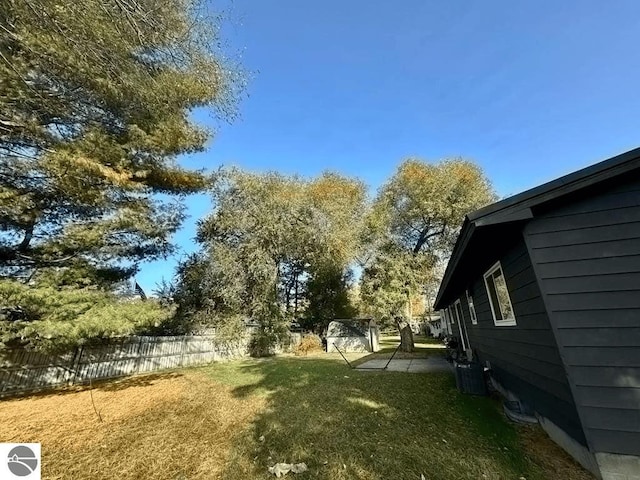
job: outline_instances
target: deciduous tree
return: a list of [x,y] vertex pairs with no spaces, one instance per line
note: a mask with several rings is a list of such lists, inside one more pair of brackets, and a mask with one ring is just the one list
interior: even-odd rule
[[204,247],[203,260],[207,266],[202,283],[208,289],[205,297],[213,322],[223,322],[231,315],[242,314],[258,322],[265,335],[278,331],[285,319],[293,316],[291,297],[294,283],[311,281],[302,291],[307,295],[303,304],[313,311],[324,311],[322,321],[327,310],[327,297],[318,294],[316,286],[339,278],[338,284],[342,285],[346,270],[359,246],[358,229],[363,215],[366,196],[364,187],[360,182],[331,173],[309,180],[272,173],[253,174],[237,170],[231,170],[223,174],[213,190],[214,212],[200,223],[198,239]]
[[395,319],[401,333],[403,350],[409,351],[413,349],[413,339],[408,323],[407,306],[411,304],[412,296],[424,294],[424,286],[432,280],[434,267],[449,256],[465,214],[496,200],[490,183],[478,166],[471,162],[459,159],[433,164],[415,159],[409,159],[402,163],[392,178],[382,186],[373,204],[368,221],[367,236],[371,239],[369,243],[371,247],[362,279],[362,293],[366,301],[380,319]]

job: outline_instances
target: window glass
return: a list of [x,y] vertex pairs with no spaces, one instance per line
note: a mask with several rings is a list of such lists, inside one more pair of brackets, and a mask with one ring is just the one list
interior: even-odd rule
[[491,275],[487,277],[486,276],[485,280],[487,287],[490,302],[493,309],[494,320],[503,320],[500,310],[493,276]]
[[498,263],[484,275],[485,282],[495,324],[498,325],[515,325],[515,317],[510,299],[508,290],[504,276],[500,264]]
[[513,318],[513,314],[510,301],[506,283],[500,267],[493,275],[499,306],[500,306],[501,316],[504,319]]
[[459,331],[461,335],[462,345],[465,350],[469,348],[465,324],[463,316],[462,305],[460,300],[457,300],[454,305],[454,309],[456,313],[459,324]]
[[469,293],[467,290],[466,294],[470,317],[472,324],[477,324],[477,318],[474,305],[473,298]]

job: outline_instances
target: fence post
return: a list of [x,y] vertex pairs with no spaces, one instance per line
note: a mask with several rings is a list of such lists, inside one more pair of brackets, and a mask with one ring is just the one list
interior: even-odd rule
[[137,358],[136,373],[140,373],[140,368],[142,356],[142,339],[143,337],[141,336],[139,341],[138,344]]
[[186,344],[186,335],[184,335],[182,336],[181,345],[181,350],[179,363],[179,367],[183,367],[184,363],[184,355]]
[[84,345],[80,346],[80,351],[76,360],[74,355],[75,365],[76,366],[72,365],[74,373],[71,383],[71,385],[75,384],[75,382],[80,364],[80,363],[84,349]]
[[74,347],[73,353],[69,367],[66,369],[65,382],[68,385],[70,385],[72,380],[72,376],[75,372],[74,366],[79,349],[78,347]]

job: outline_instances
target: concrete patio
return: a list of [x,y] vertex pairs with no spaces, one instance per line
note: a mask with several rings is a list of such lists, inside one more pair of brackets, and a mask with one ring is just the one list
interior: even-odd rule
[[[388,371],[414,373],[437,372],[453,372],[452,366],[442,357],[438,356],[427,358],[405,359],[394,359],[390,361],[386,369]],[[359,370],[383,370],[389,359],[374,359],[365,362],[355,368]]]

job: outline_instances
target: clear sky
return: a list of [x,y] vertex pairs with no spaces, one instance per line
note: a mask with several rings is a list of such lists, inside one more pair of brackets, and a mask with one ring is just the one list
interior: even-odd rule
[[[239,118],[231,124],[220,125],[206,152],[180,160],[185,166],[214,169],[221,165],[235,165],[256,171],[274,170],[311,176],[328,169],[362,178],[374,192],[401,161],[413,155],[433,162],[448,157],[465,157],[480,164],[501,196],[508,196],[640,145],[640,2],[636,0],[525,1],[411,0],[227,0],[211,4],[228,16],[221,35],[247,71],[252,72],[249,86],[239,105]],[[175,239],[182,252],[194,251],[195,221],[210,211],[210,202],[204,195],[188,199],[190,217]],[[162,277],[171,278],[177,258],[143,264],[136,280],[149,292]],[[201,123],[214,124],[209,116],[199,111],[195,116]]]

